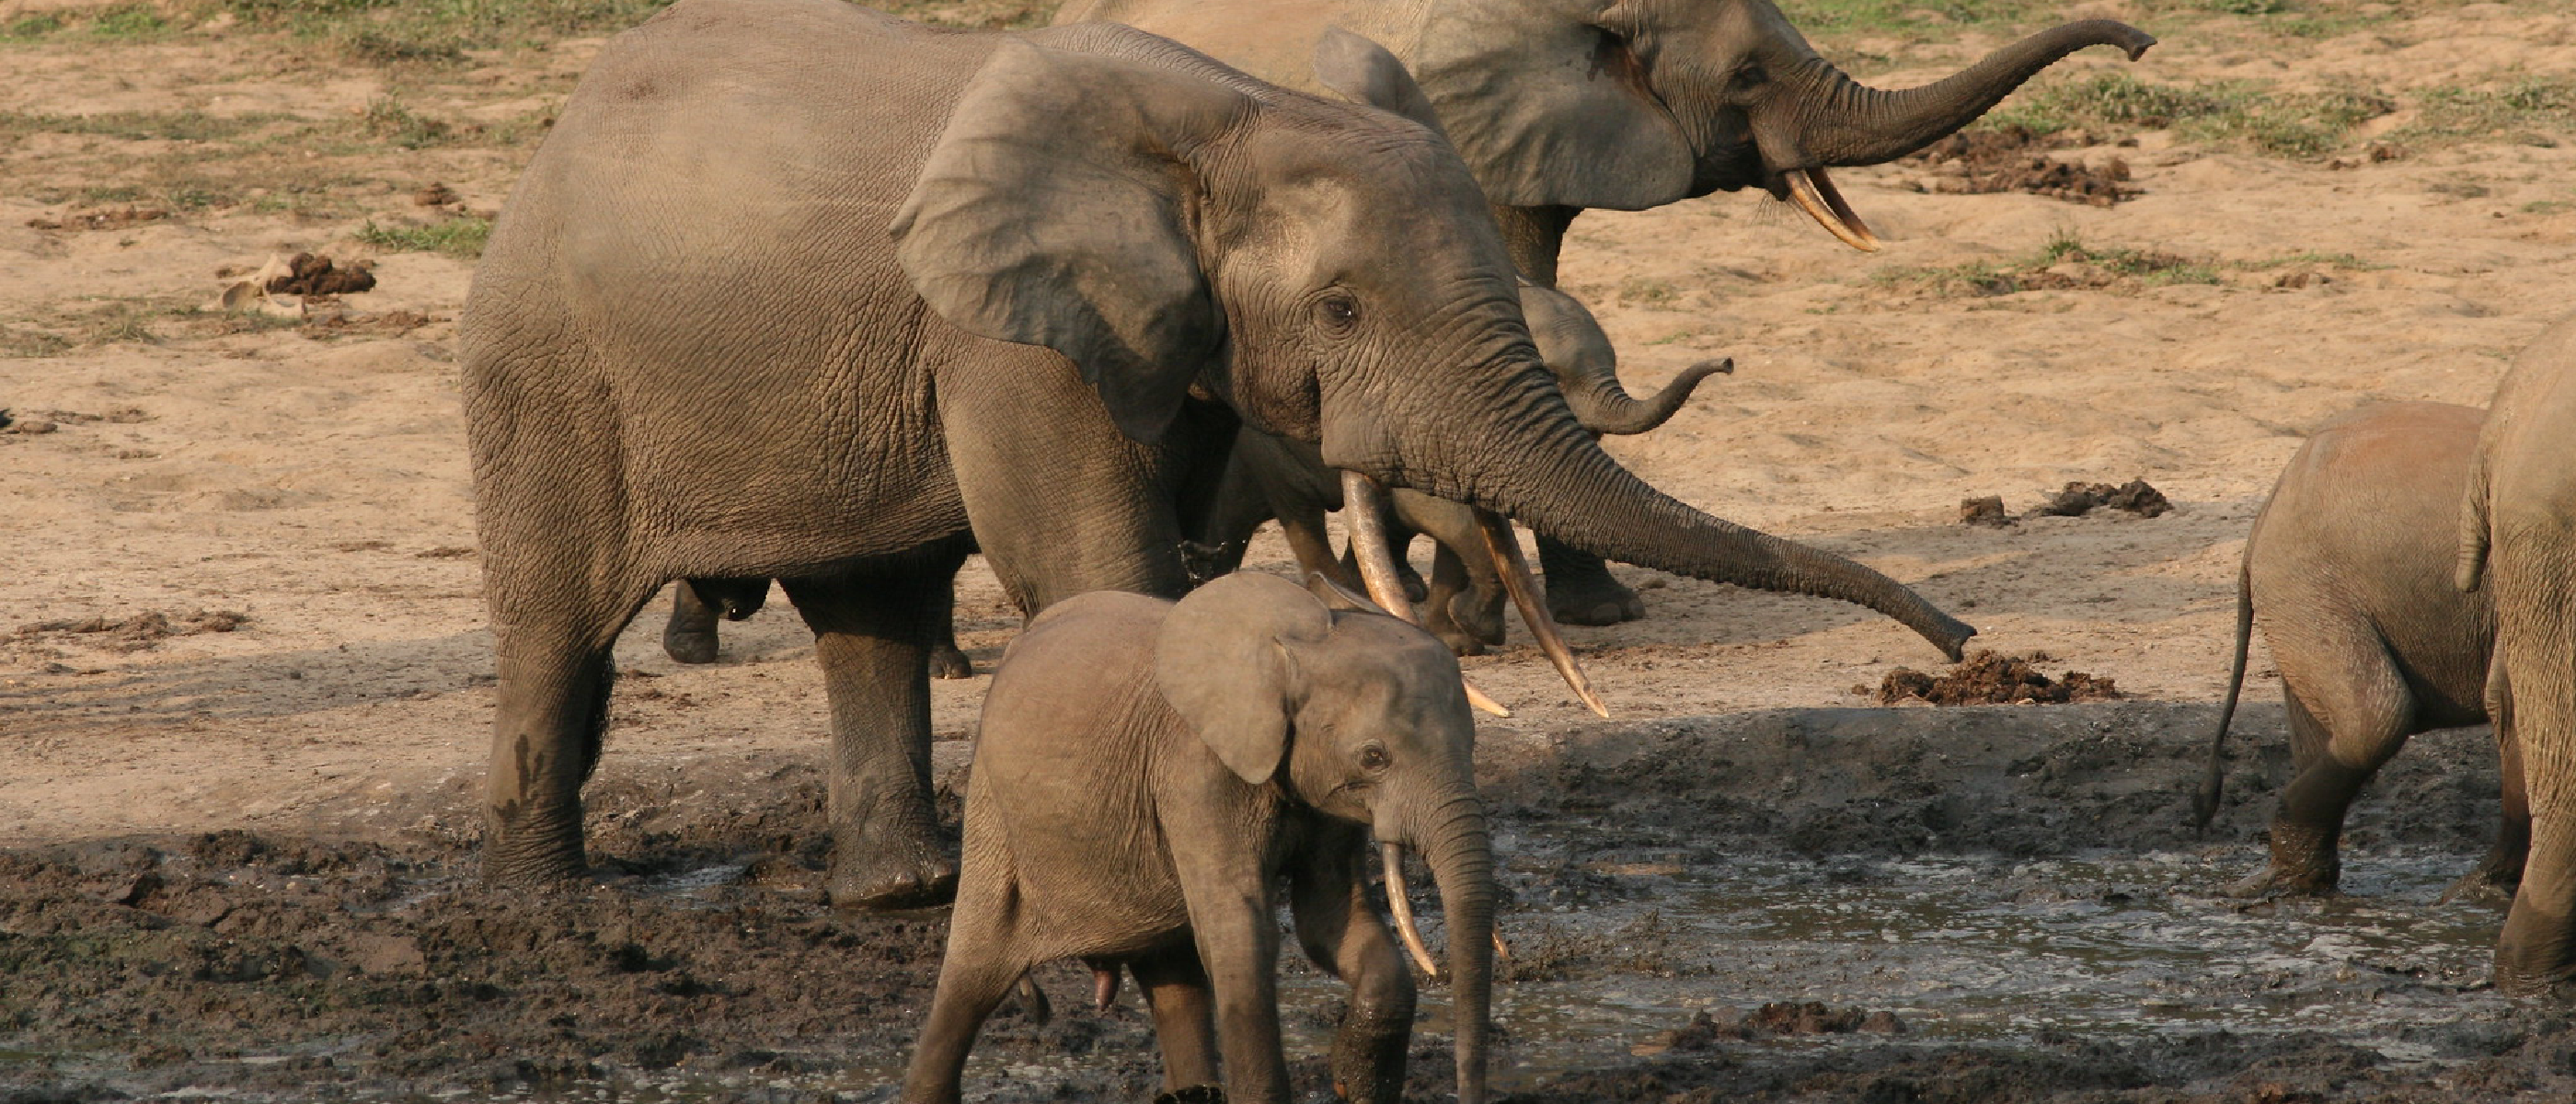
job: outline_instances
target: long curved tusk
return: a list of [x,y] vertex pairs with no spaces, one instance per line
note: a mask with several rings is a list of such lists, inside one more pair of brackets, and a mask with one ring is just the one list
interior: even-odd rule
[[1789,170],[1785,175],[1792,202],[1843,243],[1864,252],[1876,252],[1882,244],[1842,197],[1822,168]]
[[1417,927],[1402,872],[1402,846],[1391,842],[1382,842],[1380,846],[1383,865],[1386,895],[1403,943],[1419,968],[1430,978],[1436,979],[1440,976],[1436,961],[1431,955]]
[[[1409,601],[1405,596],[1388,544],[1383,519],[1385,494],[1376,482],[1360,472],[1343,471],[1343,483],[1347,519],[1351,532],[1350,542],[1370,598],[1382,609],[1408,624],[1421,625]],[[1500,718],[1512,717],[1510,711],[1462,676],[1462,685],[1470,706]]]
[[1506,588],[1541,649],[1578,698],[1600,717],[1611,716],[1604,703],[1598,698],[1567,643],[1557,631],[1554,622],[1543,607],[1526,560],[1507,520],[1489,511],[1477,509],[1473,512],[1489,553],[1493,558]]

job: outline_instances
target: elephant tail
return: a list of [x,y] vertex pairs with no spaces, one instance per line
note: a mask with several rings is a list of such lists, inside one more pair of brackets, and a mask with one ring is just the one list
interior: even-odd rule
[[2224,786],[2225,739],[2240,699],[2249,649],[2253,617],[2253,606],[2250,589],[2250,564],[2252,547],[2249,541],[2247,553],[2240,565],[2238,583],[2232,659],[2228,684],[2211,742],[2207,770],[2193,801],[2193,828],[2204,832],[2217,811]]
[[2490,488],[2486,451],[2483,445],[2473,454],[2461,510],[2457,562],[2454,581],[2456,589],[2464,593],[2472,593],[2481,589],[2490,547]]

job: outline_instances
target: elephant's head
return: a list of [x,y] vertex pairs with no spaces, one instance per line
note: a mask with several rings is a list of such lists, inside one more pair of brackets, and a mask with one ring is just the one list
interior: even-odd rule
[[1694,363],[1650,399],[1640,400],[1629,395],[1617,377],[1617,354],[1593,314],[1570,295],[1537,284],[1524,283],[1520,290],[1522,308],[1537,351],[1563,391],[1569,405],[1584,428],[1597,433],[1627,435],[1648,432],[1671,418],[1701,382],[1711,375],[1733,372],[1733,360],[1725,358]]
[[1619,466],[1579,424],[1532,346],[1514,270],[1480,188],[1428,117],[1420,92],[1392,56],[1355,35],[1328,34],[1315,62],[1325,84],[1380,107],[1319,99],[1258,82],[1165,40],[1107,23],[1044,30],[1001,46],[968,85],[891,231],[916,290],[947,321],[984,337],[1049,346],[1069,358],[1130,436],[1154,440],[1193,386],[1205,386],[1261,431],[1317,443],[1331,466],[1494,511],[1611,558],[1718,581],[1855,600],[1907,623],[1953,656],[1973,631],[1861,564],[1713,519],[1666,497]]
[[1322,814],[1371,827],[1387,860],[1387,892],[1406,944],[1429,971],[1432,962],[1413,923],[1400,870],[1402,848],[1418,851],[1433,874],[1447,920],[1460,1100],[1481,1100],[1493,946],[1494,877],[1490,841],[1472,767],[1473,728],[1455,659],[1435,637],[1357,602],[1325,599],[1276,576],[1241,573],[1219,579],[1183,598],[1166,618],[1156,641],[1156,686],[1183,721],[1235,775],[1256,786],[1271,783]]
[[1718,191],[1754,187],[1797,203],[1839,238],[1862,249],[1876,243],[1831,185],[1826,168],[1890,162],[1962,128],[2043,68],[2077,49],[2107,43],[2138,57],[2155,39],[2126,24],[2100,18],[2067,23],[2010,44],[1951,77],[1913,90],[1883,91],[1859,85],[1814,50],[1771,0],[1451,0],[1437,5],[1407,58],[1465,157],[1496,204],[1640,210]]

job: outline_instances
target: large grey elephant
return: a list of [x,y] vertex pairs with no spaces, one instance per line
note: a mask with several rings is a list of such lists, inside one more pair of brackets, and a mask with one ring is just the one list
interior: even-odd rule
[[[1432,128],[1383,109],[1276,89],[1145,32],[1105,25],[985,34],[932,30],[833,0],[684,0],[601,47],[496,225],[460,324],[465,396],[500,678],[487,810],[486,877],[510,882],[567,877],[585,869],[580,788],[599,756],[614,639],[650,595],[671,578],[777,578],[815,634],[833,717],[829,796],[835,901],[882,908],[945,899],[955,876],[930,805],[928,655],[951,578],[971,539],[1024,612],[1091,589],[1179,596],[1188,585],[1158,440],[1194,388],[1266,432],[1315,442],[1333,467],[1518,517],[1609,555],[1697,577],[1855,601],[1896,617],[1954,656],[1973,630],[1866,566],[1706,516],[1644,485],[1583,433],[1530,345],[1509,259],[1473,178]],[[1421,93],[1386,52],[1347,34],[1324,41],[1314,62],[1325,84],[1375,103],[1418,104]]]
[[1369,836],[1381,844],[1389,896],[1408,945],[1433,966],[1404,902],[1401,852],[1420,852],[1439,890],[1448,924],[1459,1100],[1480,1100],[1492,953],[1493,857],[1470,758],[1474,734],[1454,657],[1425,633],[1318,584],[1321,597],[1275,576],[1239,573],[1208,584],[1178,602],[1125,593],[1091,593],[1054,605],[1008,647],[987,697],[968,789],[963,871],[935,997],[903,1091],[906,1104],[953,1104],[977,1028],[1031,966],[1067,957],[1133,973],[1152,1009],[1170,1091],[1220,1082],[1229,1101],[1285,1104],[1289,1096],[1275,992],[1280,882],[1308,960],[1352,988],[1333,1049],[1332,1076],[1345,1101],[1400,1104],[1416,994],[1406,963],[1364,890]]
[[[1816,52],[1771,0],[1068,0],[1056,22],[1115,21],[1165,35],[1261,78],[1294,88],[1316,88],[1307,57],[1326,28],[1340,26],[1383,44],[1408,66],[1490,201],[1516,264],[1529,279],[1554,287],[1564,232],[1583,209],[1642,210],[1721,191],[1757,188],[1794,203],[1842,241],[1868,251],[1879,243],[1832,183],[1828,168],[1891,162],[1959,130],[2048,65],[2088,45],[2115,45],[2135,60],[2155,39],[2119,21],[2091,19],[2067,23],[2003,47],[1961,72],[1924,87],[1887,92],[1859,85]],[[1541,527],[1539,544],[1551,611],[1567,623],[1607,624],[1642,616],[1642,603],[1591,554]]]
[[[1339,475],[1323,464],[1314,446],[1243,428],[1190,535],[1207,550],[1211,571],[1233,571],[1259,525],[1276,518],[1302,571],[1323,573],[1348,589],[1364,585],[1353,564],[1333,554],[1322,516],[1344,507]],[[1592,313],[1569,295],[1531,283],[1520,287],[1522,308],[1540,359],[1555,377],[1580,425],[1597,434],[1629,435],[1648,432],[1671,418],[1705,378],[1734,370],[1730,358],[1691,364],[1650,397],[1632,397],[1618,379],[1616,350]],[[1390,496],[1391,557],[1401,566],[1404,547],[1415,533],[1431,537],[1435,546],[1432,577],[1426,591],[1408,595],[1424,602],[1422,625],[1461,655],[1480,654],[1503,641],[1504,574],[1484,547],[1479,523],[1467,506],[1401,489]],[[1543,617],[1530,627],[1544,636],[1554,632]]]
[[2463,591],[2488,593],[2497,620],[2494,685],[2525,774],[2531,810],[2530,855],[2501,934],[2495,961],[2496,985],[2507,994],[2576,997],[2576,318],[2558,323],[2522,353],[2499,386],[2473,455],[2460,514],[2457,584]]
[[[2271,824],[2268,866],[2236,887],[2239,894],[2331,893],[2339,882],[2339,833],[2354,796],[2414,733],[2484,723],[2494,616],[2484,594],[2463,594],[2453,586],[2458,505],[2485,412],[2448,403],[2408,402],[2368,406],[2337,419],[2313,434],[2290,460],[2249,534],[2240,568],[2233,660],[2205,781],[2195,801],[2196,822],[2205,826],[2221,799],[2224,740],[2242,689],[2251,629],[2259,622],[2282,680],[2295,771]],[[2522,870],[2530,819],[2508,734],[2498,733],[2506,753],[2502,821],[2495,846],[2459,889],[2510,893]]]

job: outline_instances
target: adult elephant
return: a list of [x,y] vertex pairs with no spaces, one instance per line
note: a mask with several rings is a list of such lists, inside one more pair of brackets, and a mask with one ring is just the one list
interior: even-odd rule
[[[1583,434],[1530,344],[1508,255],[1474,180],[1434,129],[1384,110],[1286,92],[1142,31],[1102,25],[1013,33],[940,32],[833,0],[684,0],[604,46],[521,179],[484,255],[461,325],[466,405],[500,677],[487,809],[486,878],[547,881],[585,869],[580,788],[598,758],[617,633],[671,578],[776,578],[815,633],[832,712],[830,893],[841,904],[897,908],[952,894],[955,871],[930,806],[927,654],[948,581],[971,538],[1023,610],[1099,588],[1178,596],[1187,582],[1156,441],[1193,389],[1212,395],[1265,432],[1317,442],[1334,467],[1522,518],[1594,550],[1696,577],[1853,600],[1897,617],[1954,656],[1973,631],[1868,567],[1700,514],[1643,484]],[[1420,104],[1412,79],[1383,49],[1346,34],[1320,44],[1322,83],[1376,104]]]
[[[1827,169],[1892,162],[1962,128],[2046,66],[2088,45],[2113,45],[2137,59],[2156,40],[2131,26],[2104,18],[2071,22],[2027,37],[1932,85],[1892,92],[1863,87],[1820,56],[1770,0],[1068,0],[1055,22],[1114,21],[1165,35],[1262,78],[1294,88],[1315,88],[1307,56],[1326,27],[1340,26],[1383,44],[1407,65],[1488,198],[1518,267],[1530,280],[1553,287],[1566,228],[1583,209],[1643,210],[1720,191],[1759,188],[1796,204],[1840,240],[1862,250],[1877,250],[1878,241],[1833,185]],[[1542,527],[1539,542],[1550,610],[1559,621],[1599,626],[1642,617],[1642,602],[1594,556]]]
[[2495,609],[2497,644],[2490,684],[2499,724],[2518,747],[2531,816],[2529,855],[2495,953],[2497,989],[2522,996],[2576,997],[2576,318],[2558,323],[2521,354],[2498,388],[2472,458],[2460,518],[2460,553],[2456,581],[2461,590],[2488,593]]

